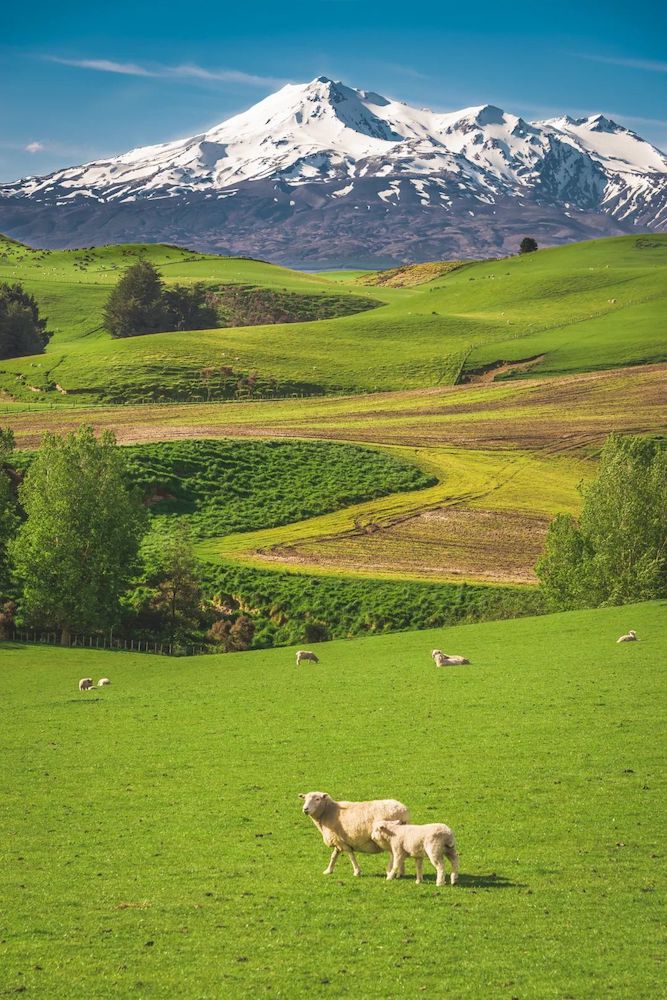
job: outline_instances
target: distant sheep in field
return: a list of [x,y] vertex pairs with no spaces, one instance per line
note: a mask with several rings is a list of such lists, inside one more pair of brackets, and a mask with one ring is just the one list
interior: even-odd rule
[[98,682],[98,687],[101,687],[110,685],[111,683],[110,679],[106,678],[101,678]]
[[617,643],[631,642],[635,641],[639,641],[634,630],[630,630],[627,634],[623,635],[617,639]]
[[439,650],[433,650],[431,655],[434,662],[437,667],[442,667],[452,665],[461,665],[470,663],[469,659],[461,656],[447,654]]
[[307,661],[319,663],[319,658],[312,651],[299,650],[296,654],[296,665],[299,666],[302,662]]
[[445,857],[449,859],[452,867],[450,881],[453,886],[458,879],[459,859],[452,830],[444,824],[409,825],[394,821],[383,820],[375,825],[372,832],[373,841],[392,853],[393,865],[386,878],[392,880],[400,873],[400,865],[404,862],[406,857],[414,858],[416,866],[416,880],[419,884],[423,879],[422,870],[424,857],[428,857],[437,871],[436,884],[440,886],[446,884],[444,861]]
[[[317,826],[327,847],[332,849],[331,859],[323,874],[332,874],[341,852],[349,856],[355,877],[362,873],[353,851],[372,854],[381,853],[385,848],[378,846],[371,836],[374,826],[383,820],[396,820],[407,823],[410,818],[409,810],[403,803],[392,799],[355,802],[333,800],[326,792],[308,792],[299,795],[303,802],[303,811]],[[392,855],[390,869],[397,867]]]
[[86,691],[92,689],[94,685],[92,678],[84,678],[79,681],[79,691]]

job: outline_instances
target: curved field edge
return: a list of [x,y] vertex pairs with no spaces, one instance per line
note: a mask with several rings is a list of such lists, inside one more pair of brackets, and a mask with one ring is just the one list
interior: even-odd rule
[[[392,447],[390,454],[418,465],[424,473],[439,480],[434,486],[349,506],[335,512],[285,526],[229,535],[199,543],[196,550],[200,557],[212,561],[234,562],[308,574],[345,575],[383,579],[429,580],[443,582],[513,583],[500,573],[463,574],[459,571],[447,569],[426,574],[422,570],[380,569],[374,561],[373,549],[382,551],[386,530],[427,511],[456,507],[511,511],[524,510],[552,515],[562,510],[575,513],[579,506],[578,483],[594,473],[588,461],[569,458],[543,458],[527,452],[462,452],[451,449],[409,449]],[[315,558],[319,548],[335,539],[341,545],[344,556],[326,567]],[[354,558],[354,542],[359,539],[367,540],[370,533],[372,537],[361,561]]]
[[[660,994],[664,879],[657,863],[665,825],[664,754],[658,705],[664,704],[665,602],[320,644],[320,665],[294,669],[294,648],[172,661],[153,656],[0,644],[4,755],[2,829],[3,989],[68,1000],[73,990],[93,1000],[140,991],[153,997],[189,995],[194,981],[205,995],[306,997],[451,995],[467,1000],[493,995],[598,1000],[601,991],[646,1000]],[[383,857],[361,857],[363,877],[355,880],[343,858],[332,882],[320,875],[328,856],[317,831],[302,814],[297,793],[320,787],[339,798],[399,797],[409,805],[416,822],[448,821],[457,835],[462,871],[459,887],[436,890],[430,867],[420,888],[408,862],[406,879],[386,883]],[[428,655],[433,646],[470,656],[470,667],[436,671]],[[76,689],[79,676],[111,676],[111,688],[81,696]],[[642,642],[618,646],[614,639],[632,626]]]

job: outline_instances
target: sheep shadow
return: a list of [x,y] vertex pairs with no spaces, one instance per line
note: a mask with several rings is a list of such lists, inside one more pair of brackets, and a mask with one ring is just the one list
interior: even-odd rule
[[90,704],[103,701],[104,699],[99,696],[97,697],[75,698],[69,699],[68,702],[70,704],[78,704],[76,705]]
[[[489,889],[526,888],[526,884],[514,882],[496,873],[482,874],[460,873],[455,888],[472,889]],[[423,884],[436,885],[436,873],[424,871],[423,878]],[[415,872],[406,871],[405,875],[397,877],[397,881],[403,880],[415,881]],[[386,873],[378,873],[374,877],[381,879],[386,879]],[[447,885],[449,888],[449,870],[447,876]]]
[[460,873],[458,880],[458,886],[464,888],[490,888],[494,889],[515,888],[525,888],[527,884],[514,882],[513,881],[495,873],[484,874]]

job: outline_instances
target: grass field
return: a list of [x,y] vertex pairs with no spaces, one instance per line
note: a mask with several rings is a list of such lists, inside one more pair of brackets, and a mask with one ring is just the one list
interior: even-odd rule
[[[393,998],[425,996],[598,1000],[602,996],[646,1000],[659,996],[664,919],[661,861],[665,819],[663,776],[665,605],[655,604],[323,644],[320,665],[295,670],[291,649],[182,660],[1,644],[2,752],[0,992],[57,1000],[135,996],[161,998],[310,997]],[[432,871],[423,886],[414,885],[411,862],[404,880],[385,882],[382,857],[360,857],[364,874],[356,880],[344,858],[330,880],[321,875],[328,855],[313,825],[301,814],[298,792],[321,788],[338,797],[397,796],[410,805],[415,821],[448,821],[457,834],[462,863],[460,886],[436,889]],[[471,656],[471,667],[435,671],[428,653],[433,646]],[[111,676],[111,688],[79,695],[79,677]],[[643,641],[618,647],[614,639],[633,626]]]
[[[32,251],[7,242],[0,257],[0,281],[21,281],[37,298],[55,333],[45,356],[0,363],[0,388],[7,399],[62,403],[205,399],[248,391],[218,378],[220,370],[232,369],[237,381],[255,372],[257,393],[267,396],[390,390],[451,384],[470,373],[498,363],[536,359],[529,373],[559,374],[657,362],[666,360],[667,236],[657,235],[577,243],[511,259],[472,263],[442,272],[445,265],[420,265],[418,285],[412,272],[402,276],[398,287],[361,274],[311,275],[255,261],[204,256],[165,246],[117,246],[78,251]],[[369,311],[313,322],[160,334],[113,341],[102,327],[102,307],[110,289],[126,266],[142,256],[155,261],[167,281],[202,281],[213,287],[232,284],[325,298],[362,295],[382,306]]]

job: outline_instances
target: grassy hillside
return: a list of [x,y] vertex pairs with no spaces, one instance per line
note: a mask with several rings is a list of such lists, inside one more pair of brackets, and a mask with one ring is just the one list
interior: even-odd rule
[[[665,607],[651,604],[421,633],[412,633],[321,645],[321,664],[296,670],[290,649],[175,661],[155,657],[1,645],[0,693],[4,704],[1,833],[0,991],[50,998],[130,996],[290,997],[511,997],[596,1000],[603,995],[651,1000],[659,994],[663,881],[657,860],[665,826],[659,705],[664,704]],[[414,885],[412,862],[404,880],[385,882],[382,856],[359,856],[364,876],[355,880],[344,858],[330,880],[321,875],[328,855],[315,828],[301,813],[298,792],[322,788],[339,797],[397,796],[409,805],[417,822],[448,821],[457,834],[463,869],[459,887],[436,889],[430,868],[424,886]],[[470,656],[472,666],[436,671],[428,655],[433,646]],[[79,695],[77,679],[89,675],[113,679],[106,690]],[[614,640],[633,626],[643,641],[618,647]]]
[[[0,388],[9,399],[73,402],[226,398],[249,392],[243,380],[254,372],[254,392],[262,396],[395,389],[452,384],[465,374],[498,362],[538,358],[530,372],[565,373],[664,360],[667,293],[667,236],[627,237],[565,246],[505,260],[465,264],[427,281],[410,285],[414,275],[371,286],[363,275],[307,275],[255,261],[217,258],[163,246],[110,247],[79,251],[31,251],[8,242],[0,259],[0,280],[20,281],[35,294],[56,332],[45,357],[4,362],[0,367]],[[162,334],[112,341],[102,328],[103,300],[123,269],[140,255],[155,261],[167,281],[202,281],[215,287],[228,283],[308,296],[362,296],[382,307],[351,315],[309,322]],[[233,384],[210,375],[232,370]],[[431,265],[426,276],[438,274],[438,265]]]

